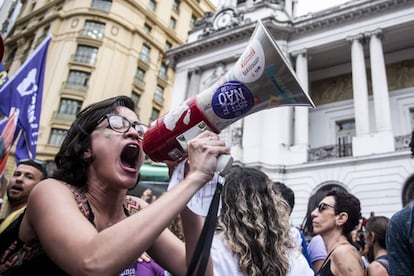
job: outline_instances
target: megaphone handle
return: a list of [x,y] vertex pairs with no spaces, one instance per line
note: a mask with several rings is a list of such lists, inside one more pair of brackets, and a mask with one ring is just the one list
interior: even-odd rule
[[219,175],[222,176],[226,175],[232,166],[233,160],[232,156],[227,154],[222,154],[218,156],[217,161],[217,165],[216,170]]

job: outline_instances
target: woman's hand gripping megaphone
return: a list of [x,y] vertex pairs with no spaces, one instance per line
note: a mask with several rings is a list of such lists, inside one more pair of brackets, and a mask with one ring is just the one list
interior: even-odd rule
[[188,141],[187,149],[188,153],[188,161],[189,169],[188,174],[194,173],[206,182],[210,181],[214,174],[216,172],[221,175],[226,172],[232,163],[232,158],[229,154],[230,150],[220,138],[218,134],[208,130],[206,130]]

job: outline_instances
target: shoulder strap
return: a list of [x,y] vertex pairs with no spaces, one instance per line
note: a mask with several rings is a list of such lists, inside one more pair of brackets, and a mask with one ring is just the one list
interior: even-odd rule
[[342,246],[340,245],[349,244],[346,242],[342,242],[344,243],[341,243],[335,246],[329,253],[322,264],[320,269],[319,271],[323,268],[330,258],[331,255],[337,247]]
[[376,259],[374,260],[376,261],[382,265],[386,270],[389,274],[389,263],[388,259],[384,256],[381,256]]

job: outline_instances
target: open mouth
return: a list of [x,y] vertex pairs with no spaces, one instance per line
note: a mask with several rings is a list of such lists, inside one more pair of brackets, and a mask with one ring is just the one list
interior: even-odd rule
[[23,191],[23,187],[20,185],[12,185],[14,186],[10,187],[11,190],[18,191]]
[[126,166],[130,168],[136,168],[136,166],[139,156],[140,150],[138,146],[139,145],[133,144],[127,144],[122,151],[121,156],[121,162]]

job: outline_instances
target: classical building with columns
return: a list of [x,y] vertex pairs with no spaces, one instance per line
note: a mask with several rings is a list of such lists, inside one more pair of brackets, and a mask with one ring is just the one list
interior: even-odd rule
[[237,163],[262,169],[275,181],[282,181],[294,190],[296,197],[296,205],[292,214],[293,224],[300,225],[305,215],[310,195],[335,187],[344,189],[354,194],[361,200],[362,215],[366,217],[373,211],[377,215],[390,216],[402,207],[403,202],[414,194],[414,184],[407,180],[414,172],[414,161],[410,155],[409,143],[414,121],[414,0],[355,0],[318,12],[296,17],[297,0],[259,0],[233,1],[219,1],[216,13],[207,13],[190,33],[188,42],[167,52],[170,66],[176,69],[171,109],[175,107],[191,96],[207,89],[232,68],[248,44],[258,19],[262,21],[272,35],[304,89],[310,95],[316,106],[312,109],[305,107],[279,107],[260,111],[237,121],[222,131],[222,137],[231,147],[233,156]]

